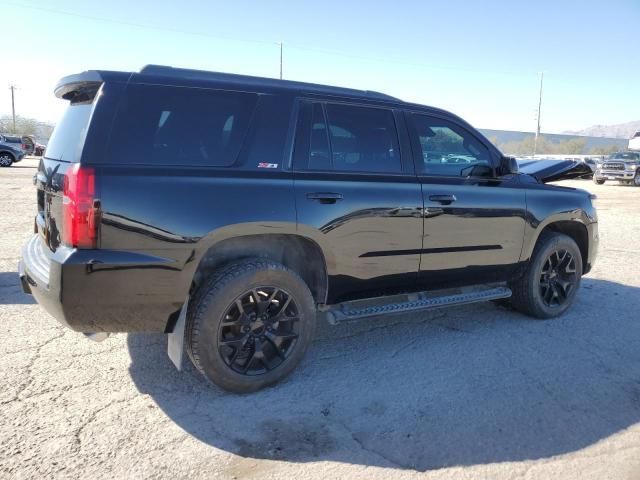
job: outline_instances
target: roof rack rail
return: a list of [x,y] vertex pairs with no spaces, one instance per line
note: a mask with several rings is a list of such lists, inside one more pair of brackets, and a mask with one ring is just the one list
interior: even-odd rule
[[236,74],[174,67],[150,64],[143,67],[138,73],[148,75],[155,75],[178,78],[185,78],[203,80],[216,80],[257,84],[273,87],[298,88],[325,92],[344,95],[351,95],[366,96],[383,100],[399,102],[401,100],[395,97],[379,92],[368,90],[363,90],[287,80],[283,80],[271,78]]

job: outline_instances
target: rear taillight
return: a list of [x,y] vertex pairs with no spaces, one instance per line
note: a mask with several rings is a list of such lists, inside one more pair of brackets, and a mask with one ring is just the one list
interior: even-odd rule
[[97,248],[100,219],[100,201],[96,199],[95,176],[95,169],[76,164],[66,172],[64,182],[62,243],[70,247],[88,249]]

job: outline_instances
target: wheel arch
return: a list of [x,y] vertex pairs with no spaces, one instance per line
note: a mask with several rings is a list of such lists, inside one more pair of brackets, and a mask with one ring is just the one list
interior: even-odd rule
[[15,154],[9,150],[1,149],[0,150],[0,154],[7,154],[13,159],[11,160],[15,162],[16,158]]
[[[576,220],[556,220],[548,223],[541,229],[540,228],[534,243],[533,241],[533,248],[536,248],[535,247],[545,232],[552,232],[561,233],[568,236],[574,240],[578,246],[581,256],[583,268],[589,264],[589,234],[586,225],[580,221]],[[533,249],[532,249],[529,255],[532,253]]]
[[216,270],[237,261],[248,258],[264,258],[280,263],[294,271],[303,279],[309,288],[316,303],[325,303],[328,291],[328,282],[327,267],[323,250],[315,241],[303,236],[289,233],[284,234],[274,233],[272,234],[251,234],[226,238],[215,243],[207,248],[202,255],[194,274],[190,289],[191,294],[201,285],[206,277]]

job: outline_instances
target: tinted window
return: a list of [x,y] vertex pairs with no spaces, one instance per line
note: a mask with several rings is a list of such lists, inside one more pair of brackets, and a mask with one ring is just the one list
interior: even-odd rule
[[237,158],[245,138],[257,99],[257,94],[190,88],[132,85],[128,89],[115,121],[108,154],[108,162],[116,163],[178,165],[230,166]]
[[[334,104],[327,104],[326,109],[328,130],[330,141],[332,166],[333,170],[384,173],[401,172],[401,163],[396,129],[393,114],[390,110],[366,107],[362,107]],[[316,129],[318,142],[320,142],[322,127]],[[314,126],[319,125],[314,118]]]
[[422,173],[430,175],[457,176],[488,176],[492,175],[490,154],[488,149],[470,133],[458,126],[445,120],[418,114],[412,114],[411,122],[418,138],[422,154],[422,163],[417,166],[422,169]]
[[71,162],[78,162],[89,123],[93,105],[89,103],[82,103],[80,104],[72,104],[68,107],[60,121],[57,124],[47,146],[45,155],[49,158]]
[[324,116],[322,104],[317,103],[313,105],[310,141],[309,168],[312,169],[324,170],[331,169],[330,152],[326,124]]

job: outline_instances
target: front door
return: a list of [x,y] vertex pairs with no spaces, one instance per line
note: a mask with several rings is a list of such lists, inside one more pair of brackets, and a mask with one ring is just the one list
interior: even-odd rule
[[329,277],[329,303],[395,291],[415,290],[417,284],[422,234],[422,200],[420,186],[415,175],[402,114],[387,108],[339,103],[311,102],[301,104],[294,159],[296,204],[299,232],[319,244],[325,255]]
[[496,177],[497,158],[478,136],[456,121],[433,115],[411,113],[406,116],[415,154],[416,168],[421,184],[424,202],[424,232],[421,256],[420,283],[423,288],[431,289],[503,281],[507,280],[519,261],[523,243],[526,214],[525,190],[519,187],[517,176]]

